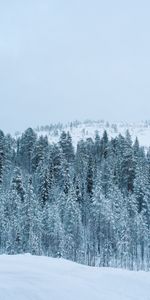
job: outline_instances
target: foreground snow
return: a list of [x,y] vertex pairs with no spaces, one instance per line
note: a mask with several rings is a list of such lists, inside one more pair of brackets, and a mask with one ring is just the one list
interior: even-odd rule
[[39,257],[28,255],[9,256],[3,255],[0,258],[0,300],[34,300],[103,300],[150,300],[150,273],[142,272],[134,272],[115,269],[99,268],[95,268],[84,266],[60,259],[56,259],[44,257]]

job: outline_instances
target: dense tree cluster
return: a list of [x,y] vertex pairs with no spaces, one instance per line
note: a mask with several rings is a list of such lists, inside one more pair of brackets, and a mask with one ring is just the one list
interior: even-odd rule
[[137,138],[133,144],[128,130],[125,137],[121,135],[109,141],[106,130],[101,138],[96,131],[95,140],[89,138],[85,141],[80,140],[75,151],[70,133],[62,132],[59,144],[49,144],[47,137],[39,136],[30,128],[25,131],[23,135],[16,139],[0,131],[0,253],[12,254],[29,252],[33,254],[53,256],[60,254],[65,258],[90,265],[108,266],[149,270],[150,266],[150,152],[145,152],[139,143]]

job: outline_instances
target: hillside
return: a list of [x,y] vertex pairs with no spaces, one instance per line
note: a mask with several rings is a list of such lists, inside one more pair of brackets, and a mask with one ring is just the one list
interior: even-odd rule
[[59,123],[54,125],[54,124],[38,127],[35,129],[39,136],[42,135],[47,135],[51,143],[56,142],[58,142],[60,136],[63,130],[67,132],[68,130],[71,134],[74,146],[76,146],[78,141],[81,139],[85,140],[85,139],[90,137],[93,138],[95,137],[95,133],[98,132],[101,137],[105,129],[107,131],[110,138],[116,136],[120,133],[124,136],[127,130],[129,130],[133,140],[134,141],[136,137],[138,137],[140,144],[146,148],[150,147],[150,121],[145,121],[134,123],[128,123],[124,122],[116,123],[110,123],[103,120],[96,121],[92,121],[88,120],[84,122],[80,122],[76,121],[71,123],[63,124]]
[[150,300],[149,286],[150,278],[150,273],[142,272],[132,272],[118,269],[96,268],[88,267],[73,263],[65,260],[27,255],[8,256],[2,255],[0,258],[0,300],[61,300],[84,300],[82,299],[91,300]]

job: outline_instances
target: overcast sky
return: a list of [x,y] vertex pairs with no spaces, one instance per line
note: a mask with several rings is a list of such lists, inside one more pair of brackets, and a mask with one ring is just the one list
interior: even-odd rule
[[30,126],[48,124],[52,122],[91,119],[105,119],[110,121],[150,119],[150,1],[128,0],[124,1],[116,0],[54,0],[0,0],[0,127],[6,132],[13,132],[17,130],[22,130]]

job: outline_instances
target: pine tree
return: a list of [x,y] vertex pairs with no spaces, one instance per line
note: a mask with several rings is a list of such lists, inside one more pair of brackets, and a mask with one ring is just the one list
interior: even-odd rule
[[60,217],[58,208],[56,204],[51,204],[47,203],[44,208],[43,215],[43,219],[42,224],[43,222],[43,231],[42,229],[43,235],[43,243],[44,249],[46,254],[49,255],[56,257],[59,252],[63,257],[64,253],[63,243],[64,241],[64,233],[63,228]]
[[74,149],[72,143],[72,139],[69,132],[66,133],[63,131],[60,137],[60,139],[59,144],[61,148],[65,158],[69,163],[73,162],[74,158]]
[[79,251],[81,251],[82,231],[81,217],[79,207],[78,205],[76,196],[75,191],[72,186],[71,187],[68,194],[66,203],[64,219],[65,241],[65,254],[66,258],[70,259],[72,258],[76,262],[79,254]]
[[4,142],[5,140],[4,134],[0,129],[0,185],[2,184],[3,180],[4,163],[5,159],[5,150],[4,152],[5,146]]
[[36,134],[35,133],[32,128],[28,128],[22,136],[18,141],[18,148],[17,152],[19,165],[23,167],[27,172],[31,173],[32,169],[32,165],[31,160],[32,162],[32,157],[33,149],[34,149],[37,138]]
[[22,223],[23,229],[23,238],[24,238],[23,242],[24,246],[24,250],[33,254],[40,255],[42,251],[41,242],[42,230],[42,226],[41,209],[33,190],[32,180],[31,176],[28,180],[28,184],[26,192],[25,199],[23,207],[23,225]]

